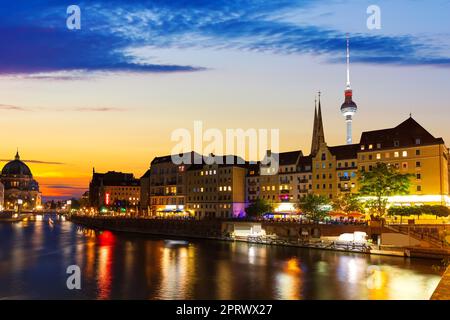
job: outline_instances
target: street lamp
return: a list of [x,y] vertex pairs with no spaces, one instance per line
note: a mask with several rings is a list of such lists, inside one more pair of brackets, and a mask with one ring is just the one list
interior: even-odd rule
[[21,212],[22,206],[23,205],[23,201],[22,199],[18,199],[18,213],[20,216]]

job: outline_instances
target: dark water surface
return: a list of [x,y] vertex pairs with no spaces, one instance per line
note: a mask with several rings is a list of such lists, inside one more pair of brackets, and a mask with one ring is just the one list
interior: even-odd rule
[[[66,221],[50,224],[46,215],[42,221],[14,223],[0,223],[0,299],[45,299],[49,298],[64,299],[429,299],[440,279],[440,274],[431,268],[437,261],[374,256],[307,249],[200,240],[191,240],[183,242],[137,235],[116,234],[108,231],[101,232],[83,228]],[[66,270],[69,265],[78,265],[81,270],[81,290],[68,290],[66,284],[67,277]]]

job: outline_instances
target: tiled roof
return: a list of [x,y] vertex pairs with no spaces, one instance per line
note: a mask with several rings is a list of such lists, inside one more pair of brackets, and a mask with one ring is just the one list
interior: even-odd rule
[[146,178],[150,177],[151,173],[151,169],[148,169],[141,178],[142,180],[142,178]]
[[[174,155],[164,155],[166,156],[156,157],[152,160],[151,165],[153,165],[163,163],[171,163],[172,161],[172,156]],[[194,163],[194,158],[197,157],[201,157],[201,155],[193,151],[190,152],[178,155],[181,157],[187,154],[189,154],[190,155],[191,163]]]
[[297,164],[297,159],[298,161],[299,157],[303,156],[303,154],[301,150],[299,150],[295,151],[285,152],[279,153],[279,164],[280,166],[287,165],[293,165]]
[[359,144],[352,144],[348,145],[344,145],[328,147],[329,151],[335,156],[337,160],[352,159],[356,159],[357,157],[357,153],[359,149]]
[[126,173],[111,171],[106,172],[108,173],[93,173],[91,184],[95,185],[114,186],[139,186],[139,179],[136,179],[132,173]]
[[[250,163],[246,161],[240,157],[233,155],[226,155],[222,156],[214,155],[215,163],[217,163],[219,167],[235,166],[238,167],[248,167]],[[200,164],[195,164],[191,165],[188,169],[188,171],[199,170],[201,170],[205,165],[212,164],[210,163],[206,163],[205,158],[202,157],[202,163]]]
[[[420,139],[420,145],[443,144],[444,142],[442,138],[436,138],[432,135],[411,117],[393,128],[378,130],[363,132],[361,136],[360,145],[381,144],[381,148],[407,147],[416,145],[416,139]],[[398,145],[394,145],[394,141],[398,141]]]

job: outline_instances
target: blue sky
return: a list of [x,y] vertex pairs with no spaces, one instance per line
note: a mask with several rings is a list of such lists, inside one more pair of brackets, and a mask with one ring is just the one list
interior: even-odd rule
[[[64,1],[1,1],[0,35],[4,45],[0,53],[0,74],[21,74],[45,72],[82,70],[89,71],[166,72],[201,71],[208,66],[190,64],[182,65],[169,61],[163,65],[149,59],[143,60],[131,54],[137,48],[212,48],[216,50],[234,49],[257,52],[272,52],[278,54],[312,54],[322,56],[325,62],[336,62],[345,42],[345,33],[349,32],[352,43],[352,61],[370,64],[421,65],[450,66],[449,43],[449,22],[446,16],[450,10],[450,1],[379,1],[305,1],[293,0],[271,1],[252,0],[236,1],[80,1],[75,3]],[[82,30],[68,30],[65,25],[66,9],[69,4],[77,4],[81,9]],[[381,8],[383,29],[374,31],[366,29],[367,7],[371,4],[376,4]]]
[[[174,145],[170,138],[173,130],[180,128],[192,129],[194,120],[202,120],[205,128],[232,129],[280,129],[280,150],[285,151],[302,149],[305,155],[309,153],[315,99],[318,91],[322,91],[322,105],[326,140],[329,145],[345,144],[345,122],[339,111],[345,87],[345,37],[349,32],[351,51],[351,77],[354,99],[358,106],[353,125],[354,141],[358,141],[361,132],[395,126],[412,114],[417,121],[435,135],[449,142],[450,96],[450,1],[387,0],[273,1],[248,0],[238,1],[211,0],[205,1],[130,1],[0,0],[0,133],[12,138],[2,140],[0,159],[6,160],[13,157],[18,146],[23,159],[34,159],[29,164],[48,197],[79,195],[87,186],[93,166],[98,171],[113,170],[143,174],[154,156],[168,154]],[[66,29],[67,7],[74,4],[81,8],[81,30]],[[374,4],[381,8],[381,30],[369,30],[366,25],[368,6]]]

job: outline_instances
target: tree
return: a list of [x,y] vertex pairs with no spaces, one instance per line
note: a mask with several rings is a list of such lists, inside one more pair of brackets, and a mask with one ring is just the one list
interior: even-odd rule
[[80,202],[79,200],[75,198],[71,198],[70,201],[71,199],[71,209],[76,209],[76,210],[80,209]]
[[388,209],[387,214],[390,216],[400,216],[400,223],[402,223],[403,217],[406,216],[417,215],[418,218],[422,213],[421,208],[422,207],[412,206],[404,206],[406,207],[398,206],[393,206]]
[[443,205],[424,205],[420,207],[422,211],[422,213],[427,214],[435,215],[437,220],[438,217],[448,217],[450,214],[450,209],[447,207]]
[[361,171],[359,177],[359,184],[360,188],[359,191],[362,196],[372,197],[372,199],[366,201],[365,204],[369,209],[372,219],[380,219],[386,214],[387,197],[394,195],[403,195],[409,193],[411,174],[400,174],[393,166],[382,163],[377,163],[372,169],[371,171]]
[[363,210],[363,206],[361,201],[358,196],[359,195],[348,193],[346,194],[341,194],[338,198],[333,201],[333,208],[334,210],[343,212],[347,214],[349,214],[352,212],[356,212],[354,211],[360,212]]
[[247,216],[256,218],[259,217],[268,212],[272,212],[273,210],[273,205],[265,200],[263,199],[257,199],[252,202],[251,202],[249,206],[245,209]]
[[[448,217],[450,214],[450,210],[448,207],[441,205],[423,205],[421,206],[404,206],[406,207],[396,206],[390,207],[388,210],[388,215],[393,216],[401,216],[399,217],[408,216],[417,216],[418,218],[423,214],[428,214],[436,216],[436,220],[439,217]],[[402,223],[402,218],[401,221]]]
[[298,204],[298,208],[305,214],[307,218],[315,222],[317,222],[321,220],[327,216],[330,209],[326,207],[330,204],[330,200],[326,197],[321,195],[308,194],[300,200]]

